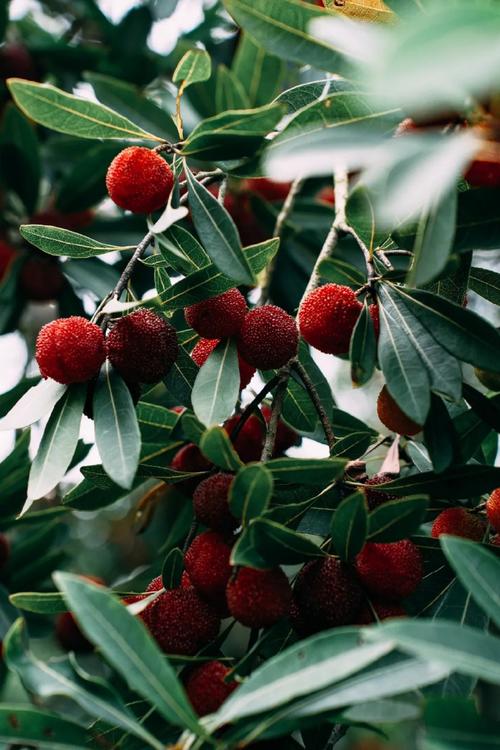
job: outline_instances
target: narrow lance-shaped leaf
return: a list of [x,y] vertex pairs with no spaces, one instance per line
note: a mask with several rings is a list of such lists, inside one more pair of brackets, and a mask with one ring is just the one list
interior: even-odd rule
[[96,442],[104,469],[113,481],[120,486],[129,489],[132,485],[138,466],[141,447],[141,437],[135,407],[128,387],[111,365],[107,359],[103,366],[94,390],[93,406]]
[[411,286],[421,286],[437,277],[445,267],[451,250],[455,233],[457,210],[457,191],[454,185],[439,202],[430,208],[429,212],[421,218],[413,250],[414,256],[412,265],[408,274],[407,283]]
[[69,386],[65,394],[57,404],[53,411],[45,428],[41,442],[31,468],[28,485],[28,498],[23,510],[24,514],[31,505],[32,501],[42,497],[52,490],[64,476],[70,464],[77,445],[81,421],[86,395],[86,384],[74,384]]
[[236,344],[232,339],[228,339],[218,344],[200,369],[195,381],[192,393],[192,403],[195,414],[202,423],[208,426],[220,424],[230,416],[234,410],[239,393],[240,381]]
[[364,493],[358,491],[343,500],[338,507],[333,516],[331,529],[333,546],[336,552],[343,561],[347,562],[353,559],[363,547],[366,538],[368,526],[368,512]]
[[415,532],[424,519],[428,504],[427,498],[422,497],[409,497],[385,502],[374,510],[369,517],[369,540],[375,542],[395,542],[407,537]]
[[204,456],[217,466],[228,471],[237,471],[241,468],[242,463],[232,444],[228,435],[223,428],[215,426],[206,431],[201,438],[199,446]]
[[366,383],[372,376],[375,368],[376,362],[377,347],[374,326],[366,300],[353,332],[350,344],[351,378],[354,385],[360,386]]
[[9,89],[17,105],[29,118],[50,129],[77,137],[95,139],[146,140],[163,141],[161,137],[152,134],[135,125],[129,120],[101,104],[71,95],[49,84],[41,84],[11,77],[8,82]]
[[267,507],[272,495],[273,487],[273,476],[263,464],[250,464],[241,469],[236,476],[230,488],[229,497],[230,510],[236,517],[241,519],[244,526],[253,518],[260,516]]
[[0,741],[9,745],[34,745],[38,748],[45,748],[49,750],[88,749],[90,740],[89,732],[77,724],[44,711],[24,705],[4,704],[0,709]]
[[39,383],[29,389],[0,421],[0,430],[5,430],[20,429],[34,423],[50,412],[67,390],[67,386],[59,383],[51,379],[42,379]]
[[23,238],[42,251],[52,256],[64,256],[82,259],[114,252],[120,252],[134,249],[134,246],[118,246],[97,241],[75,232],[58,227],[43,225],[29,224],[20,226],[20,232]]

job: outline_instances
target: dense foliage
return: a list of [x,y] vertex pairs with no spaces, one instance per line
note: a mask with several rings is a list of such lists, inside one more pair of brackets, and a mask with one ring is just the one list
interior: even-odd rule
[[0,346],[23,339],[27,359],[20,382],[0,395],[0,428],[12,446],[0,465],[0,637],[2,641],[0,741],[6,745],[54,748],[231,748],[476,750],[500,745],[500,582],[500,468],[496,468],[500,422],[500,274],[495,270],[500,244],[500,8],[496,0],[324,0],[211,0],[167,55],[152,51],[150,34],[161,23],[189,26],[190,0],[144,0],[114,24],[94,0],[44,0],[23,17],[9,20],[8,3],[0,11],[0,332]]

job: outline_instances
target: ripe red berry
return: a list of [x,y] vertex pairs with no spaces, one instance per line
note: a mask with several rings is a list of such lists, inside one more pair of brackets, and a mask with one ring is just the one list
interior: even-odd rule
[[500,164],[498,161],[485,157],[483,158],[478,158],[471,163],[464,175],[467,182],[474,187],[500,187]]
[[119,319],[113,327],[107,337],[107,355],[113,366],[125,380],[134,382],[153,383],[157,382],[166,375],[174,363],[178,353],[178,344],[176,331],[172,325],[163,317],[145,308],[143,308]]
[[97,375],[105,359],[105,345],[103,333],[99,327],[82,317],[74,316],[67,318],[61,318],[51,322],[42,327],[37,338],[35,356],[43,378],[51,378],[63,384],[67,384],[88,381]]
[[[61,646],[67,651],[84,652],[88,652],[94,649],[93,645],[82,632],[75,618],[71,612],[65,612],[58,615],[55,625],[55,630],[56,636]],[[104,585],[103,579],[91,576],[81,576],[85,579],[100,585]]]
[[197,303],[185,308],[184,312],[187,324],[201,336],[210,339],[219,339],[234,336],[239,332],[247,311],[247,305],[244,297],[238,289],[234,288],[218,296]]
[[491,544],[496,546],[500,546],[500,533],[498,534],[496,534],[489,539],[489,544]]
[[225,592],[231,573],[230,558],[231,548],[222,535],[213,531],[207,531],[197,536],[192,542],[185,555],[185,566],[190,582],[199,593],[210,601],[218,603],[225,598]]
[[421,431],[422,427],[409,418],[402,410],[390,394],[385,385],[378,396],[377,405],[377,412],[380,420],[389,430],[402,435],[412,436]]
[[434,521],[431,532],[432,537],[437,538],[443,534],[448,534],[478,541],[482,540],[486,530],[485,524],[481,518],[474,516],[464,508],[460,507],[446,509],[439,514]]
[[[273,456],[277,456],[280,455],[290,448],[300,443],[300,437],[294,430],[289,427],[280,419],[278,422]],[[265,404],[261,407],[262,414],[266,422],[269,423],[272,411],[271,407]]]
[[[200,367],[205,363],[211,353],[220,341],[219,339],[210,339],[202,338],[197,343],[191,352],[191,356],[194,362]],[[238,360],[240,376],[240,389],[243,390],[249,383],[255,373],[255,367],[254,367],[244,360],[240,353],[238,356]]]
[[21,44],[11,42],[3,45],[0,49],[0,79],[3,80],[13,77],[21,78],[31,80],[38,80],[39,78],[33,58],[27,48]]
[[226,591],[227,602],[231,615],[242,624],[254,628],[269,627],[283,617],[289,614],[291,601],[291,589],[287,577],[280,568],[262,570],[244,567],[239,569],[234,579],[229,581]]
[[194,709],[199,716],[204,716],[216,712],[238,685],[235,681],[224,682],[230,671],[221,661],[211,661],[196,668],[189,673],[185,681],[185,687],[187,695]]
[[307,563],[302,569],[297,577],[294,589],[294,605],[292,609],[292,622],[299,635],[308,635],[330,628],[353,623],[360,608],[363,597],[363,592],[355,576],[348,567],[332,556]]
[[366,543],[356,559],[355,565],[359,578],[370,594],[391,601],[403,599],[413,593],[421,581],[423,573],[422,557],[418,549],[411,540],[407,539],[392,543]]
[[255,367],[263,370],[281,367],[297,354],[298,342],[298,330],[294,319],[282,309],[273,305],[264,305],[249,312],[246,316],[238,337],[238,350],[245,360]]
[[[233,441],[233,445],[241,460],[245,463],[260,460],[263,448],[265,436],[265,427],[261,419],[253,413],[246,421],[236,437]],[[231,436],[235,427],[239,423],[241,415],[237,414],[232,417],[224,424],[224,428],[227,434]]]
[[361,488],[365,495],[369,510],[371,511],[388,501],[397,499],[398,496],[389,493],[370,490],[370,487],[382,485],[392,481],[395,479],[395,475],[387,473],[380,473],[366,480]]
[[10,245],[6,242],[0,239],[0,281],[5,277],[8,272],[10,266],[17,254],[16,250]]
[[[180,449],[174,456],[171,463],[171,468],[180,472],[206,472],[211,468],[211,464],[201,452],[198,446],[193,443],[189,443]],[[176,487],[189,495],[193,493],[199,482],[199,478],[190,478],[177,483]]]
[[251,178],[244,181],[243,189],[260,197],[264,200],[271,202],[282,202],[286,200],[292,185],[290,182],[279,182],[264,178]]
[[94,217],[94,213],[91,209],[75,212],[63,213],[54,208],[45,210],[35,214],[31,218],[30,223],[35,224],[40,224],[59,227],[70,230],[75,230],[83,228],[89,225],[92,221]]
[[230,532],[240,524],[230,511],[228,500],[229,490],[234,478],[232,474],[218,473],[210,476],[200,482],[195,491],[193,497],[194,512],[197,520],[209,528],[221,532]]
[[381,601],[373,600],[370,607],[367,603],[358,616],[356,624],[361,625],[368,625],[378,621],[395,618],[407,617],[407,613],[401,605],[393,603],[389,603]]
[[322,203],[326,203],[332,206],[335,204],[335,192],[333,186],[325,186],[318,192],[315,199]]
[[113,159],[107,171],[106,184],[108,192],[112,200],[121,208],[136,213],[150,213],[161,208],[166,204],[172,190],[174,182],[174,177],[172,171],[166,161],[158,154],[144,147],[132,146],[125,149]]
[[[220,619],[213,607],[199,596],[195,589],[182,586],[163,593],[146,608],[143,619],[162,650],[166,653],[173,654],[193,655],[215,638],[218,632],[220,624]],[[162,587],[161,579],[154,579],[148,587],[148,592],[158,590]]]
[[500,488],[496,488],[490,495],[486,503],[486,511],[488,520],[491,525],[495,531],[500,532]]
[[65,286],[65,279],[59,263],[55,258],[39,255],[35,255],[26,259],[22,266],[19,278],[20,288],[25,297],[30,300],[37,301],[45,301],[58,299]]
[[335,284],[327,284],[310,292],[301,306],[299,313],[299,326],[302,337],[311,345],[323,352],[336,355],[343,355],[348,353],[352,333],[361,311],[362,307],[353,290],[346,286]]

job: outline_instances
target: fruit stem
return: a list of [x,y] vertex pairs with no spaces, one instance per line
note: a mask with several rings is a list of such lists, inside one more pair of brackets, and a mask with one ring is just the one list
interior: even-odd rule
[[297,360],[292,365],[300,377],[316,410],[324,431],[328,444],[330,455],[332,454],[336,439],[333,430],[330,420],[325,410],[315,386],[303,365]]
[[276,440],[277,431],[282,410],[290,373],[290,367],[286,366],[280,370],[280,379],[273,399],[271,413],[267,429],[266,437],[261,457],[261,462],[264,463],[271,459],[273,453]]
[[[205,186],[209,185],[220,180],[226,180],[226,175],[223,171],[219,170],[212,171],[214,172],[199,173],[195,176],[199,183]],[[179,199],[179,206],[182,206],[188,203],[189,195],[187,192]],[[184,181],[179,184],[180,190],[187,185],[187,181]],[[199,175],[203,175],[202,177]]]
[[228,179],[226,175],[221,183],[220,187],[219,188],[218,201],[223,207],[228,187]]
[[136,265],[143,255],[148,247],[154,241],[154,233],[151,231],[147,233],[143,239],[138,245],[131,258],[125,268],[119,280],[112,293],[112,296],[118,300],[121,294],[126,287],[132,275]]
[[232,443],[236,440],[244,425],[249,418],[258,407],[265,397],[280,381],[280,373],[278,372],[257,394],[251,402],[247,405],[242,413],[238,422],[231,432],[230,439]]

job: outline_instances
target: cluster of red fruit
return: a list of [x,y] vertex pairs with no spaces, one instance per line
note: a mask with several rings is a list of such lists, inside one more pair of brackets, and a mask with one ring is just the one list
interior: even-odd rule
[[[476,512],[474,513],[461,506],[446,509],[437,516],[432,527],[431,534],[435,539],[444,534],[455,535],[475,541],[486,541],[488,526],[486,520]],[[489,538],[489,543],[500,546],[500,487],[490,494],[485,506],[487,520],[495,533]]]

